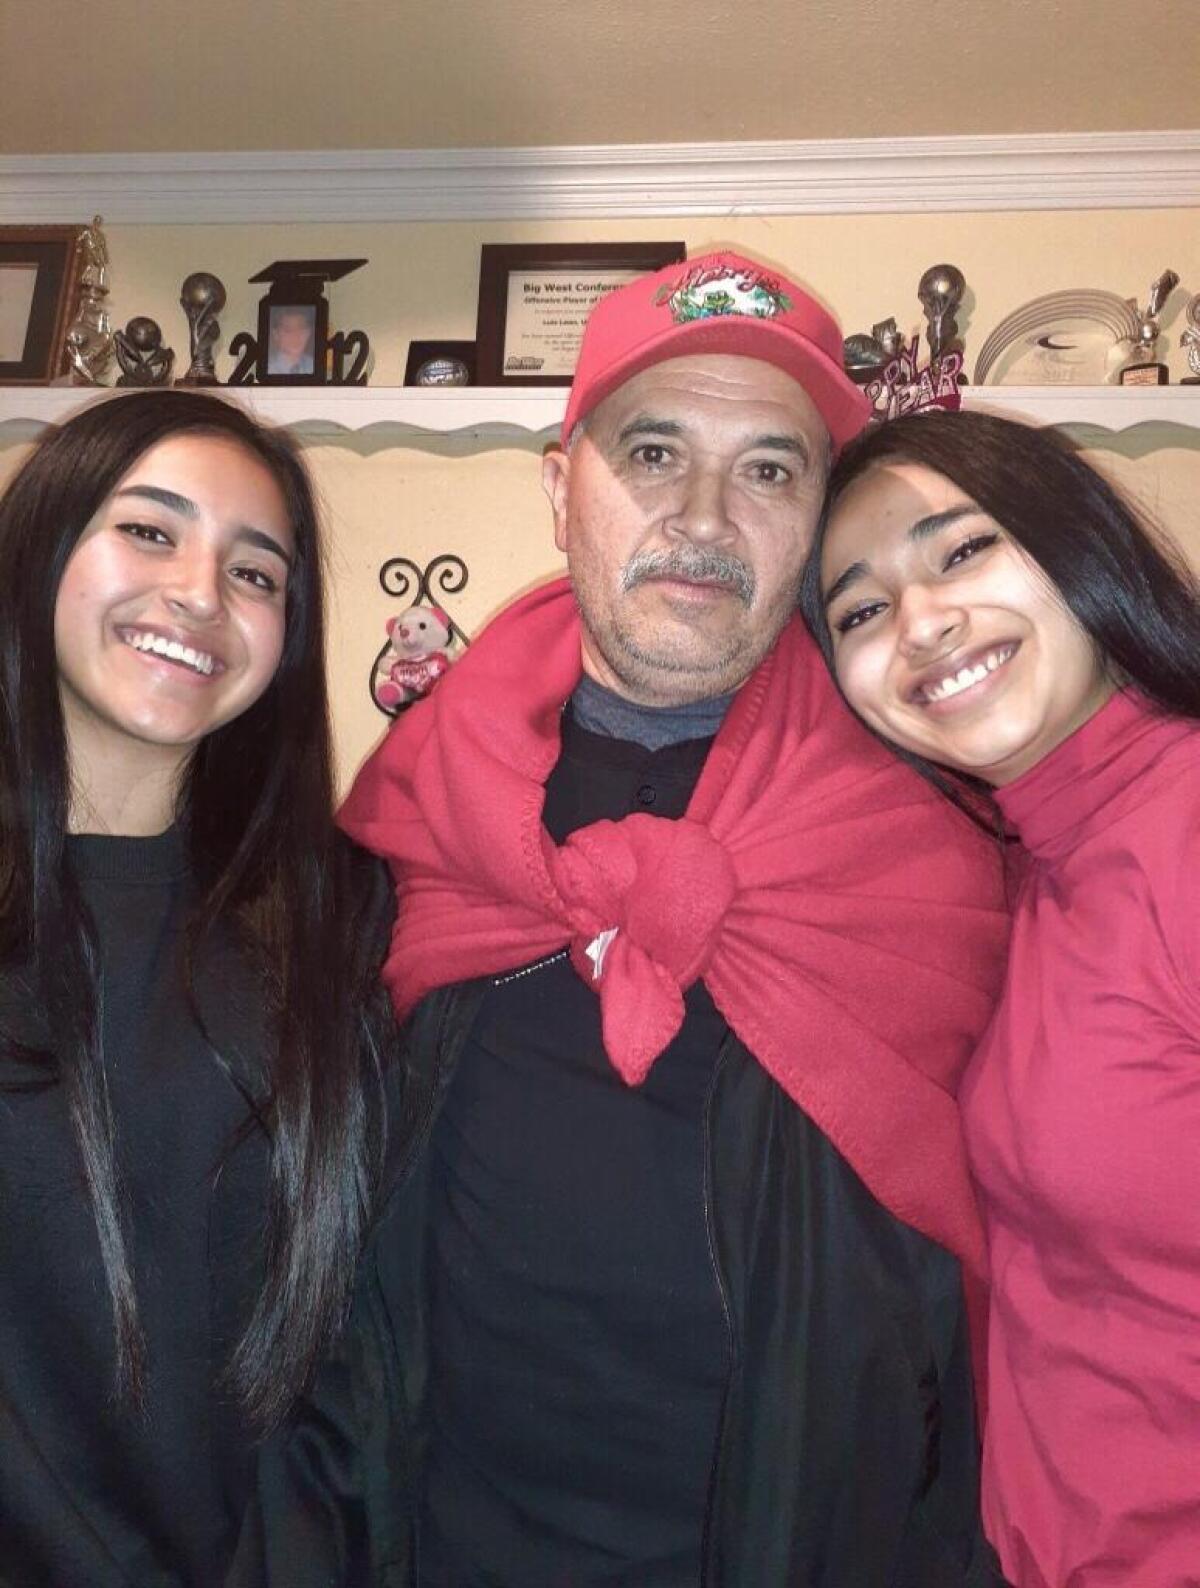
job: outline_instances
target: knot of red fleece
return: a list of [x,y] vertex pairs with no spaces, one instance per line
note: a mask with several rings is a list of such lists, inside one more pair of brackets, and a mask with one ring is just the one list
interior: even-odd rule
[[724,846],[703,826],[687,818],[671,821],[637,814],[618,823],[601,822],[577,831],[554,855],[554,878],[572,926],[571,956],[574,967],[600,994],[604,1044],[618,1072],[632,1085],[644,1080],[653,1062],[677,1033],[683,1018],[683,991],[702,975],[712,958],[726,912],[738,888],[733,863]]

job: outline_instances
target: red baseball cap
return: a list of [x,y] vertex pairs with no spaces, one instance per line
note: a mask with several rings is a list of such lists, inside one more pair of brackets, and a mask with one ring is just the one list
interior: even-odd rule
[[790,280],[734,252],[718,252],[672,265],[622,286],[600,300],[587,321],[562,429],[564,443],[582,418],[633,375],[664,360],[696,354],[721,353],[758,358],[783,370],[803,387],[823,417],[836,450],[864,429],[872,409],[863,394],[844,372],[841,333],[836,321],[814,298]]

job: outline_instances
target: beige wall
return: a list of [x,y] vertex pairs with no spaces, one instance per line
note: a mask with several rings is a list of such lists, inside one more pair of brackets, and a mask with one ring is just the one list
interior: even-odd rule
[[0,149],[19,151],[494,147],[913,135],[1193,127],[1196,107],[1195,0],[1024,0],[959,0],[939,10],[922,0],[761,0],[739,13],[686,0],[596,0],[584,6],[548,5],[542,0],[354,0],[339,6],[320,0],[212,0],[107,0],[86,10],[78,0],[9,0],[0,10],[0,57],[8,67],[0,100]]
[[[157,317],[178,354],[186,353],[186,326],[177,304],[178,284],[191,270],[209,269],[221,276],[230,292],[222,345],[239,329],[253,329],[258,292],[245,278],[277,258],[368,256],[371,264],[332,289],[332,326],[365,328],[377,352],[373,385],[399,384],[410,337],[471,338],[474,332],[479,244],[484,241],[682,238],[692,252],[720,243],[739,246],[787,270],[822,294],[850,332],[891,314],[915,331],[921,323],[915,283],[930,264],[947,259],[964,270],[971,292],[959,324],[967,339],[968,363],[996,322],[1027,298],[1066,287],[1095,287],[1143,297],[1150,280],[1171,265],[1189,291],[1200,290],[1200,215],[1179,211],[1139,212],[660,221],[654,223],[243,227],[114,227],[109,230],[114,321],[145,313]],[[538,448],[530,445],[453,458],[406,447],[361,456],[343,445],[310,445],[306,450],[324,502],[331,543],[331,667],[340,768],[344,783],[384,727],[366,692],[370,665],[395,604],[379,588],[376,572],[386,557],[402,553],[422,565],[439,552],[456,552],[470,566],[469,588],[447,604],[470,633],[514,593],[560,568],[541,491]],[[1157,517],[1200,544],[1195,504],[1200,498],[1200,452],[1174,451],[1132,464],[1118,459],[1112,465]],[[1183,290],[1167,306],[1173,379],[1186,372],[1178,346]],[[0,448],[0,478],[6,478],[24,448]]]

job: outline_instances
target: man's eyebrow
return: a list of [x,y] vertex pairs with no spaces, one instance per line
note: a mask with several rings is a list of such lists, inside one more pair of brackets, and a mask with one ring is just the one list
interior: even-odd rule
[[[133,496],[153,501],[182,516],[194,519],[199,516],[199,509],[196,503],[183,495],[164,488],[148,484],[135,484],[121,489],[115,493],[116,497]],[[292,557],[282,544],[274,537],[250,525],[238,525],[235,531],[234,540],[276,555],[289,569],[292,564]]]
[[785,433],[781,434],[770,433],[758,436],[751,441],[750,448],[780,451],[808,462],[811,457],[811,450],[804,440],[797,436]]
[[643,413],[636,416],[623,427],[616,438],[619,445],[638,435],[654,435],[676,437],[682,437],[685,432],[684,426],[678,422]]
[[[965,502],[938,513],[925,516],[915,521],[907,530],[907,539],[916,542],[936,536],[939,532],[966,517],[980,514],[984,511],[975,503]],[[860,559],[847,566],[831,585],[824,597],[824,604],[827,609],[839,595],[869,572],[869,565],[866,560]]]

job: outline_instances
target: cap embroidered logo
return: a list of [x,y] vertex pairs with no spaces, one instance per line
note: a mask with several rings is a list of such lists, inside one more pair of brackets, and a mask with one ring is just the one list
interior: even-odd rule
[[666,304],[675,322],[681,324],[713,316],[740,315],[761,319],[774,317],[791,309],[792,303],[776,279],[757,271],[702,267],[689,272],[676,284],[659,286],[654,298],[655,305]]

